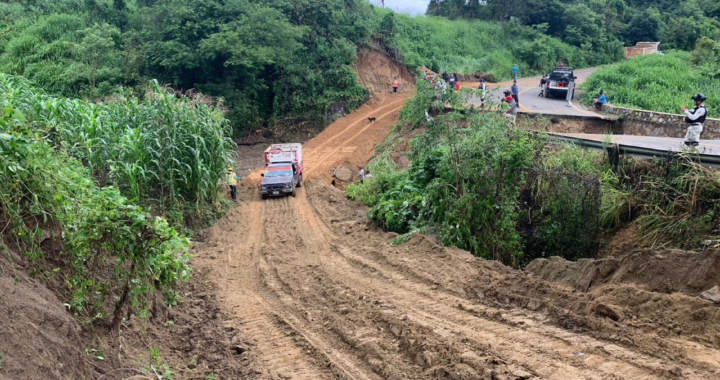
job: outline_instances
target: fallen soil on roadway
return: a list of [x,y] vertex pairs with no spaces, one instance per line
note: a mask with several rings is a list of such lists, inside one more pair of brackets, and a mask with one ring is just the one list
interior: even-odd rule
[[[396,119],[405,98],[382,95],[339,121],[305,145],[306,182],[295,197],[261,200],[257,190],[259,171],[253,172],[239,184],[238,203],[194,247],[193,267],[214,279],[213,290],[224,310],[226,328],[238,332],[245,355],[252,355],[255,370],[252,376],[261,379],[392,379],[468,379],[568,379],[720,379],[720,307],[693,294],[694,287],[678,286],[675,293],[644,284],[644,279],[655,279],[651,270],[669,270],[665,264],[636,276],[611,274],[624,272],[622,259],[612,263],[612,271],[602,272],[607,266],[569,263],[552,260],[536,264],[535,271],[516,271],[495,262],[475,258],[463,250],[441,247],[429,237],[417,236],[397,247],[390,244],[396,235],[382,231],[366,219],[366,207],[346,199],[343,192],[329,186],[330,170],[340,164],[359,165],[367,161]],[[589,275],[567,275],[574,270],[586,270]],[[626,264],[638,266],[637,259]]]

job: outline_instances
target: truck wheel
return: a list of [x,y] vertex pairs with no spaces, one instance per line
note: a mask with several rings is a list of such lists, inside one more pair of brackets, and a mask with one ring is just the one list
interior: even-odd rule
[[268,199],[269,195],[267,194],[261,194],[261,198],[264,199]]
[[303,178],[302,175],[303,174],[299,175],[298,181],[296,187],[302,187],[302,182]]
[[296,188],[293,188],[291,195],[294,197],[296,197],[296,192],[297,194]]

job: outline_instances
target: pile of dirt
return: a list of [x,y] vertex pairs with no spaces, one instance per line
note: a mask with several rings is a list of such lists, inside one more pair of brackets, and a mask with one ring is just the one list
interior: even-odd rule
[[[146,320],[129,314],[117,328],[89,324],[81,325],[67,310],[57,295],[62,282],[51,279],[42,282],[27,275],[33,269],[19,256],[0,246],[0,315],[0,379],[19,379],[118,380],[146,373],[154,368],[161,374],[166,368],[179,378],[207,378],[212,373],[216,378],[233,379],[255,379],[258,373],[251,348],[232,326],[227,326],[225,322],[231,318],[221,310],[214,289],[214,283],[208,280],[207,271],[195,271],[192,279],[179,290],[182,302],[174,308],[167,308],[158,297]],[[157,349],[158,356],[151,354]]]
[[[183,301],[173,308],[167,308],[160,302],[156,303],[147,319],[131,316],[124,320],[116,331],[100,327],[89,329],[85,337],[85,344],[104,353],[105,359],[97,369],[108,380],[119,380],[138,373],[138,369],[156,368],[159,372],[165,367],[173,372],[173,378],[192,378],[207,379],[210,374],[219,379],[256,379],[258,373],[251,347],[235,328],[225,323],[232,318],[222,310],[216,296],[216,286],[203,269],[193,271],[193,277],[178,291]],[[153,357],[151,350],[157,350],[159,357]]]
[[632,283],[642,286],[651,291],[664,293],[681,292],[691,295],[698,295],[704,291],[720,284],[720,252],[714,251],[700,253],[675,250],[654,251],[650,250],[644,250],[621,256],[614,256],[596,260],[588,259],[571,262],[558,257],[534,260],[526,269],[526,271],[546,280],[563,283],[581,291],[587,291],[608,284]]
[[415,81],[415,77],[408,68],[395,62],[385,53],[380,50],[373,48],[362,48],[357,51],[358,59],[354,62],[354,67],[360,83],[373,94],[384,93],[392,93],[392,83],[395,77],[398,79],[400,85],[398,91],[402,94],[409,94],[413,93]]
[[81,327],[67,311],[56,295],[39,282],[25,274],[21,257],[0,246],[0,313],[0,379],[95,379],[95,369],[91,359],[83,353],[84,345]]

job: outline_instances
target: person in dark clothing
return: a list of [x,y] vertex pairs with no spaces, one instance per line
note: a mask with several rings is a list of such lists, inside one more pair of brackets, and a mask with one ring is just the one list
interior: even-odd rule
[[544,97],[544,92],[547,81],[547,77],[544,73],[540,81],[540,92],[538,96],[540,97]]
[[446,71],[445,70],[442,74],[442,77],[445,82],[449,82],[450,77]]
[[511,86],[511,90],[512,96],[518,107],[519,105],[519,89],[516,81],[513,81],[513,85]]
[[700,135],[703,131],[703,124],[707,116],[707,110],[703,103],[707,99],[701,92],[691,97],[694,102],[695,107],[691,110],[688,109],[682,105],[681,109],[685,115],[685,121],[688,125],[688,127],[685,138],[685,144],[689,147],[697,147],[699,144]]

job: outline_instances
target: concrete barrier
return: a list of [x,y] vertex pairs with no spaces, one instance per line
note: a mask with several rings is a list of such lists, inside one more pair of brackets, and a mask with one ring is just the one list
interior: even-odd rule
[[[622,134],[642,136],[669,137],[683,138],[686,132],[687,126],[682,115],[639,110],[614,106],[612,105],[605,105],[603,110],[610,114],[616,115],[620,118],[622,129]],[[704,130],[700,139],[713,140],[720,139],[720,119],[714,119],[708,118],[704,124]]]

